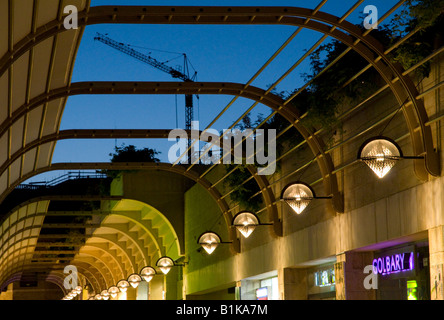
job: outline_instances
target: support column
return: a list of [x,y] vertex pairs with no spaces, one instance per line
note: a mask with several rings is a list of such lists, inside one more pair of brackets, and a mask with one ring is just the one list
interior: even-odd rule
[[438,226],[428,230],[429,244],[429,255],[430,277],[430,296],[431,300],[444,300],[443,276],[444,272],[443,268],[444,262],[444,226]]
[[280,296],[281,300],[307,300],[308,296],[307,275],[307,269],[291,268],[284,268],[279,270],[278,276]]
[[139,284],[138,288],[137,286],[137,300],[148,300],[149,298],[148,294],[149,290],[149,285],[146,281],[141,281]]
[[149,290],[150,294],[149,299],[152,300],[163,300],[164,284],[165,279],[164,281],[165,276],[163,275],[159,275],[154,277],[153,278],[149,284]]
[[241,300],[241,281],[236,281],[235,294],[235,300]]
[[179,278],[179,273],[181,272],[180,268],[182,268],[181,266],[177,266],[172,268],[171,269],[165,277],[165,300],[177,300],[178,298],[178,290],[177,286]]
[[89,298],[89,292],[87,287],[83,288],[81,294],[81,298],[79,299],[84,300],[88,300]]
[[129,286],[126,293],[126,300],[137,300],[137,288],[133,288],[132,286]]
[[376,300],[376,289],[366,289],[364,286],[364,280],[370,274],[363,271],[365,267],[372,264],[373,256],[373,252],[347,252],[337,256],[337,262],[335,266],[336,300]]

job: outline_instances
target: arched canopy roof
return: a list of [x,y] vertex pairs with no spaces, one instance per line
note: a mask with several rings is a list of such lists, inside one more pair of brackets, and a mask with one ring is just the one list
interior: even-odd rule
[[[90,0],[70,0],[20,1],[8,0],[0,3],[0,107],[0,150],[6,150],[0,153],[0,199],[23,179],[52,168],[51,160],[57,140],[64,137],[59,128],[66,100],[71,94],[145,93],[156,94],[177,92],[185,94],[228,94],[247,97],[264,104],[280,114],[301,133],[317,161],[326,195],[333,195],[334,208],[340,212],[342,205],[333,161],[325,149],[324,141],[300,123],[300,116],[283,100],[265,90],[244,84],[220,83],[85,83],[71,84],[73,65],[84,28],[89,25],[109,23],[142,24],[191,24],[286,25],[311,29],[338,40],[357,52],[379,73],[403,109],[403,114],[409,130],[414,156],[424,155],[426,160],[415,160],[415,167],[418,178],[425,180],[431,175],[439,175],[438,157],[434,149],[427,114],[413,82],[398,65],[391,62],[381,44],[367,32],[363,31],[346,20],[318,10],[287,7],[177,7],[107,6],[90,7]],[[73,258],[82,267],[81,274],[97,289],[103,289],[124,276],[165,253],[165,243],[173,240],[176,256],[180,252],[174,230],[161,213],[146,205],[120,199],[120,205],[137,207],[135,217],[116,210],[110,213],[96,212],[99,222]],[[2,226],[2,236],[0,244],[0,284],[5,284],[33,264],[55,263],[56,258],[38,258],[34,256],[47,208],[48,199],[25,204],[8,215]],[[262,192],[272,221],[278,223],[274,194],[270,190],[267,177],[259,177],[251,171]],[[76,6],[79,11],[79,29],[63,29],[64,15],[63,10],[67,4]],[[221,199],[220,194],[199,176],[192,176],[195,180],[206,185],[207,189],[216,199],[227,220],[229,208]],[[164,231],[155,230],[144,221],[158,219]],[[54,273],[51,279],[57,283],[60,277]],[[176,168],[184,175],[193,173]],[[59,242],[57,251],[64,252]],[[146,235],[141,240],[140,233]],[[25,225],[32,219],[31,225]]]
[[[29,270],[38,270],[44,264],[47,276],[61,268],[71,265],[77,266],[79,261],[87,264],[84,269],[77,271],[96,289],[104,290],[115,284],[122,279],[126,279],[130,274],[139,272],[144,266],[154,266],[156,261],[161,257],[167,255],[176,261],[184,255],[181,251],[178,236],[171,223],[163,214],[153,207],[137,200],[114,198],[117,200],[102,200],[102,207],[109,208],[109,211],[98,210],[92,211],[65,211],[61,212],[47,211],[51,199],[61,199],[61,197],[46,197],[48,198],[32,199],[25,204],[14,209],[1,224],[0,253],[0,287],[4,287],[13,279],[19,279],[22,272]],[[68,216],[78,217],[87,216],[91,222],[85,223],[85,233],[74,234],[68,233],[41,233],[42,229],[54,228],[61,229],[62,225],[45,222],[45,217]],[[67,200],[77,199],[68,196]]]

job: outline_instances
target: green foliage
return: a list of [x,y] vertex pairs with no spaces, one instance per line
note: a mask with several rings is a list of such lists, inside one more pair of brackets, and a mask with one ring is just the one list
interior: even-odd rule
[[[416,29],[419,30],[405,42],[390,54],[393,61],[398,62],[402,65],[404,69],[408,69],[413,66],[432,53],[434,50],[443,45],[444,19],[444,0],[407,0],[402,11],[396,15],[388,25],[384,27],[391,38],[390,45],[395,43],[404,36]],[[415,73],[418,78],[428,77],[430,70],[430,61],[416,68]]]
[[120,147],[115,146],[115,154],[111,153],[108,155],[112,156],[111,162],[159,162],[160,160],[156,156],[160,153],[155,150],[150,148],[137,149],[134,145],[125,146],[124,144]]
[[[247,179],[251,177],[251,174],[245,165],[241,165],[238,169],[228,176],[224,181],[230,188],[235,189],[230,195],[231,199],[239,204],[243,209],[255,211],[259,210],[262,203],[262,200],[260,196],[250,198],[260,190],[259,187],[254,179],[250,179],[248,182],[244,183]],[[227,172],[230,172],[237,165],[233,164],[226,164],[225,167]]]
[[[311,72],[302,75],[306,82],[311,81],[310,85],[302,91],[295,90],[289,94],[273,91],[285,100],[297,94],[287,105],[300,115],[307,114],[302,123],[314,131],[320,128],[335,132],[339,126],[336,116],[342,107],[361,101],[383,85],[383,80],[379,74],[374,68],[370,68],[352,81],[348,81],[369,64],[365,59],[352,49],[320,76],[317,76],[347,49],[347,45],[335,40],[321,46],[310,55],[310,62]],[[407,0],[401,11],[387,25],[371,31],[371,36],[379,41],[385,47],[389,47],[414,29],[419,27],[419,31],[396,49],[391,52],[389,57],[395,62],[399,62],[404,69],[408,69],[426,57],[436,48],[443,45],[443,25],[444,0]],[[251,197],[260,190],[253,178],[243,185],[242,183],[252,176],[244,164],[243,165],[226,178],[225,184],[235,190],[230,194],[231,198],[245,208],[256,211],[262,203],[261,196]],[[303,141],[303,137],[293,127],[280,136],[276,150],[278,158],[285,151]],[[280,115],[276,114],[260,126],[264,129],[276,129],[278,136],[290,123]],[[248,115],[238,127],[242,129],[253,128],[262,123],[265,119],[261,114],[254,123]],[[427,77],[430,71],[430,64],[426,63],[416,69],[416,75],[420,77]],[[226,165],[226,172],[230,172],[236,165]],[[277,162],[277,169],[281,168]]]
[[[308,113],[303,123],[308,127],[329,129],[338,123],[336,117],[340,107],[346,105],[363,98],[376,89],[380,80],[379,74],[375,70],[371,68],[352,81],[350,79],[368,65],[368,62],[355,51],[351,50],[344,55],[338,62],[332,64],[348,47],[340,41],[334,40],[331,42],[321,46],[310,55],[311,74],[303,74],[304,80],[307,82],[311,81],[310,85],[300,94],[293,100],[293,105],[298,109],[300,113]],[[380,38],[385,38],[384,34],[375,30],[375,34]],[[330,67],[325,70],[328,65]]]
[[[115,152],[108,155],[111,156],[111,162],[115,163],[118,162],[155,162],[157,163],[161,161],[156,156],[161,153],[153,149],[149,148],[137,149],[134,145],[130,145],[126,146],[123,143],[121,147],[115,146]],[[123,171],[119,170],[106,170],[104,171],[110,178],[115,178]]]

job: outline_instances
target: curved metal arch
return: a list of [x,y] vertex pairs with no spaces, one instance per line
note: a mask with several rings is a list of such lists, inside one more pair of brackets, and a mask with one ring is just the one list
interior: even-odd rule
[[[14,253],[23,249],[23,247],[17,248],[13,250],[10,249],[15,245],[23,241],[26,241],[30,239],[38,239],[38,236],[29,236],[13,243],[14,244],[9,245],[7,249],[5,250],[4,251],[2,255],[5,254],[9,255],[8,256],[4,258],[1,264],[1,265],[4,269],[5,265],[4,267],[5,263],[6,265],[13,261],[11,257]],[[9,239],[14,237],[14,236],[14,235],[8,238]],[[13,257],[16,258],[20,258],[18,257]]]
[[[58,270],[51,270],[48,274],[46,278],[46,281],[50,281],[49,280],[47,280],[52,278],[55,279],[51,282],[58,284],[65,296],[67,294],[69,289],[66,289],[64,286],[64,280],[66,276],[67,275]],[[89,281],[89,279],[84,275],[80,272],[78,272],[80,275]],[[81,282],[78,284],[83,286],[83,281],[79,281]],[[58,281],[58,283],[54,282],[57,281]]]
[[[40,230],[42,226],[36,226],[32,225],[32,226],[23,227],[23,228],[15,232],[7,238],[5,240],[5,244],[6,242],[9,246],[5,248],[0,256],[0,259],[2,259],[4,255],[8,253],[11,247],[20,242],[36,238],[37,240],[38,236],[30,236],[23,238],[20,239],[12,244],[9,244],[9,239],[14,238],[21,233],[25,231],[36,229]],[[20,250],[23,248],[19,248],[15,250]],[[8,261],[6,257],[4,261]]]
[[[125,232],[125,231],[119,228],[117,228],[116,224],[112,224],[114,225],[104,225],[100,227],[103,228],[107,228],[113,230],[117,233],[119,233],[128,238],[135,246],[137,250],[140,254],[144,261],[147,265],[149,260],[150,262],[150,258],[147,254],[146,250],[144,250],[145,247],[139,243],[139,241],[135,239],[131,236],[132,235]],[[137,262],[136,264],[134,260],[134,270],[137,271],[136,268]],[[92,237],[96,237],[94,234]]]
[[[108,256],[112,258],[109,260],[114,262],[117,266],[120,271],[121,275],[120,279],[124,277],[125,277],[124,267],[123,267],[121,262],[110,252],[100,246],[96,244],[91,244],[85,243],[80,249],[78,253],[79,254],[84,254],[86,253],[82,250],[86,250],[88,254],[92,254],[86,248],[90,247],[95,249],[91,251],[97,250],[105,253],[104,257],[105,256]],[[112,270],[113,280],[115,275],[115,274]],[[109,269],[111,270],[110,266]]]
[[10,275],[7,280],[0,284],[0,290],[2,290],[8,286],[10,284],[20,280],[21,276],[23,272],[17,272],[15,273]]
[[[112,212],[110,215],[115,215],[125,219],[129,222],[131,222],[135,224],[144,230],[150,237],[155,245],[157,249],[157,253],[159,257],[159,258],[163,256],[164,251],[158,242],[158,241],[148,226],[143,223],[143,222],[125,215]],[[104,227],[106,227],[108,222],[104,222]],[[113,225],[112,223],[109,225]]]
[[[303,8],[291,7],[161,7],[124,6],[98,6],[79,12],[79,25],[83,26],[104,23],[175,24],[240,24],[251,25],[266,24],[291,25],[310,29],[327,34],[346,44],[357,52],[376,68],[389,85],[400,104],[404,103],[403,97],[407,96],[414,106],[414,110],[404,107],[404,114],[410,133],[415,154],[420,155],[425,153],[425,162],[415,161],[415,170],[419,178],[423,180],[428,178],[427,172],[435,176],[440,174],[438,154],[434,150],[430,127],[426,125],[427,115],[423,103],[414,99],[416,90],[410,78],[402,75],[400,65],[395,65],[383,54],[382,45],[372,37],[364,33],[356,26],[333,15],[318,11]],[[52,21],[38,29],[27,37],[19,41],[11,52],[5,55],[0,61],[0,75],[4,73],[7,69],[16,59],[33,46],[47,38],[64,31],[61,26],[63,22],[62,19]],[[400,81],[403,87],[399,88],[392,83],[394,76]],[[417,126],[415,115],[419,120],[420,133],[414,133]],[[376,59],[370,50],[377,53],[382,59]],[[311,18],[309,21],[296,17]],[[388,66],[383,66],[381,62],[385,62]],[[406,90],[403,95],[402,88]],[[347,33],[337,30],[342,29]],[[357,40],[348,35],[353,35]],[[423,168],[419,168],[422,162]],[[330,25],[336,27],[331,29]],[[391,74],[386,71],[391,70]]]
[[[132,235],[128,233],[123,230],[115,228],[115,224],[107,224],[105,221],[103,227],[108,229],[115,230],[123,235],[129,239],[133,242],[143,258],[145,262],[145,265],[149,265],[150,257],[146,255],[145,246],[138,243],[138,241],[132,237]],[[38,216],[45,216],[46,212],[36,212],[16,220],[13,225],[15,225],[26,219],[31,218]],[[20,230],[9,236],[6,240],[9,241],[9,239],[14,237],[18,234],[22,232],[28,230],[39,229],[42,227],[37,227],[32,225]],[[129,222],[137,223],[137,220],[133,219],[121,213],[115,212],[111,214],[120,217],[127,220]],[[15,208],[10,212],[17,212],[21,208],[33,203],[32,199]],[[36,236],[30,236],[20,240],[38,239],[38,235]],[[157,242],[153,234],[152,236],[154,242]],[[94,235],[92,236],[100,238],[100,235]],[[147,226],[140,226],[146,230]],[[37,198],[39,199],[34,201],[41,201],[42,198]],[[132,260],[128,258],[131,264],[133,264]],[[14,251],[21,250],[21,248],[19,248]],[[116,245],[120,246],[117,242]],[[151,231],[147,232],[151,234]],[[8,229],[11,227],[10,225]]]
[[[83,275],[89,282],[91,284],[92,288],[95,292],[101,292],[99,291],[101,287],[99,279],[96,276],[89,268],[93,268],[101,276],[102,276],[95,266],[93,266],[85,262],[81,262],[86,264],[90,267],[85,267],[85,266],[78,264],[76,264],[76,268],[78,269],[79,273]],[[79,271],[79,270],[83,270],[84,271]],[[94,281],[91,280],[93,279]]]
[[[196,82],[183,83],[179,82],[79,82],[66,87],[56,89],[35,98],[27,105],[23,105],[16,110],[17,113],[8,120],[9,125],[19,119],[23,114],[47,101],[67,96],[86,94],[217,94],[238,95],[264,104],[280,114],[290,122],[303,136],[313,153],[317,158],[324,183],[325,193],[333,196],[332,200],[334,209],[338,212],[343,212],[343,202],[338,187],[336,176],[333,172],[334,167],[331,157],[324,152],[324,144],[319,137],[315,137],[309,130],[302,125],[299,115],[293,110],[286,107],[283,99],[272,93],[249,85],[246,89],[244,84],[234,83]],[[67,139],[71,137],[82,138],[81,130],[72,130],[66,133],[61,132],[42,138],[42,142],[36,141],[17,151],[1,168],[1,172],[22,154],[23,150],[29,150],[36,144],[53,141],[59,139]],[[274,202],[275,197],[265,180],[259,181],[256,174],[254,176],[259,185],[266,183],[266,188],[261,187],[262,191],[268,193],[263,197],[269,212],[270,220],[274,222],[279,226],[279,220]],[[0,136],[8,126],[5,121],[0,127]],[[277,234],[282,236],[282,231],[276,228]],[[115,136],[120,132],[115,131]]]
[[[151,94],[156,94],[157,88],[153,88],[154,84],[158,87],[159,83],[111,82],[107,83],[101,82],[85,82],[72,85],[66,88],[56,89],[35,98],[29,103],[18,108],[13,115],[0,126],[0,136],[13,124],[25,114],[37,107],[42,103],[57,99],[64,95],[91,94],[110,94],[114,93]],[[4,171],[17,159],[28,151],[38,146],[63,139],[67,139],[108,138],[168,138],[169,130],[152,130],[65,130],[42,137],[29,143],[25,146],[15,152],[0,168],[0,172]],[[262,178],[259,181],[257,175],[253,176],[264,194],[264,200],[268,210],[270,221],[275,222],[275,235],[282,235],[282,228],[279,228],[280,223],[277,213],[274,194],[269,187],[269,183]],[[244,93],[246,97],[251,90],[242,90],[244,85],[237,84],[238,88],[234,91]],[[335,201],[336,205],[337,211],[342,212],[341,202]],[[169,93],[173,94],[178,89],[169,88]],[[209,94],[218,94],[212,91],[218,88],[210,88]],[[250,165],[249,170],[254,169]],[[91,86],[95,86],[93,91]],[[226,94],[230,94],[228,89]],[[264,183],[267,187],[263,188]],[[250,98],[253,99],[252,93]],[[228,86],[233,84],[225,84]]]
[[[137,242],[136,244],[134,237],[132,237],[129,230],[127,234],[125,231],[125,237],[131,237],[132,243],[137,246],[138,250],[142,256],[144,261],[143,265],[149,265],[152,260],[155,260],[154,257],[158,256],[163,250],[160,249],[157,239],[154,238],[154,235],[151,234],[149,235],[156,247],[156,253],[150,253],[146,243],[140,240],[138,240],[142,243]],[[123,231],[118,228],[125,223],[105,223],[100,226],[104,228],[109,228],[121,231]],[[141,226],[133,221],[128,219],[126,222],[134,223],[134,224],[139,226],[143,231],[148,233],[145,226]],[[136,262],[135,273],[139,267]]]
[[[61,139],[88,138],[110,138],[121,137],[126,138],[129,136],[133,138],[160,137],[168,137],[169,130],[64,130],[57,133],[45,136],[26,145],[11,156],[7,162],[0,166],[0,172],[5,169],[11,164],[30,150],[48,142],[57,141]],[[276,206],[274,204],[275,201],[274,196],[268,186],[269,186],[268,180],[264,177],[257,174],[257,169],[252,166],[246,166],[257,182],[261,190],[264,194],[265,201],[269,214],[271,222],[275,222],[274,229],[276,235],[282,235],[282,229],[280,220],[278,218]],[[189,172],[191,170],[185,170],[185,172]],[[211,185],[211,190],[215,189]],[[205,181],[204,179],[200,178],[200,180]],[[3,195],[6,196],[7,192]]]
[[[236,229],[231,226],[232,217],[228,205],[225,200],[221,198],[221,194],[214,188],[211,188],[211,183],[204,178],[200,178],[199,174],[191,170],[189,171],[180,166],[173,166],[167,163],[57,163],[46,167],[43,167],[24,175],[6,190],[0,197],[0,201],[3,201],[7,194],[11,192],[18,184],[34,176],[45,172],[57,170],[76,169],[91,169],[126,170],[160,170],[172,172],[182,175],[198,183],[206,189],[218,205],[225,219],[227,225],[230,238],[232,242],[231,247],[235,253],[240,253],[240,242],[236,234]],[[63,199],[63,196],[47,196],[45,197],[40,197],[26,201],[21,205],[25,205],[34,201],[45,199]],[[98,199],[120,200],[124,197],[116,196],[110,196],[106,197],[95,197]],[[90,199],[87,197],[75,197],[81,199]],[[71,197],[66,197],[66,199],[71,199]]]
[[[121,218],[125,219],[136,224],[144,229],[150,236],[158,249],[159,256],[156,258],[160,258],[168,253],[161,249],[162,247],[166,249],[164,243],[161,247],[158,243],[157,237],[155,236],[152,228],[149,224],[145,223],[141,216],[141,212],[136,219],[129,214],[118,210],[116,211],[112,211],[109,216],[117,216]],[[183,256],[180,251],[180,245],[177,233],[173,226],[167,217],[160,211],[156,208],[154,206],[150,205],[138,200],[128,199],[123,199],[120,201],[131,201],[139,204],[145,207],[150,208],[155,211],[157,215],[161,216],[162,220],[168,227],[169,231],[174,237],[177,250],[177,257]]]
[[[103,252],[107,255],[111,256],[112,260],[116,263],[119,268],[121,273],[122,273],[122,277],[125,277],[125,274],[120,262],[113,255],[103,248],[97,246],[93,244],[86,244],[82,246],[82,248],[87,247],[91,247]],[[26,266],[32,268],[32,263],[30,264],[25,264],[25,266],[16,266],[14,261],[12,260],[13,261],[9,261],[6,267],[6,268],[10,270],[7,272],[16,272],[16,270],[22,270],[22,268],[26,268]],[[112,276],[114,281],[115,275],[111,268],[99,257],[89,252],[78,252],[78,254],[91,256],[92,257],[98,260],[104,264]],[[7,278],[11,277],[5,274],[3,278]],[[81,257],[75,257],[75,258],[70,261],[73,261],[77,259]],[[16,251],[21,250],[21,248],[13,250]],[[102,277],[106,277],[101,272]],[[107,284],[106,279],[105,282]],[[120,276],[119,279],[121,278]]]
[[[3,251],[2,256],[5,254],[8,254],[8,256],[4,258],[1,264],[2,270],[2,271],[11,269],[11,265],[12,266],[17,262],[24,262],[27,260],[17,260],[22,258],[22,256],[14,257],[10,256],[14,253],[23,249],[21,246],[21,248],[17,248],[13,250],[9,250],[18,242],[13,243],[15,244],[9,245],[7,249]],[[8,238],[8,245],[9,243],[9,239],[13,238],[17,234],[23,232],[21,229],[20,231],[18,231]],[[29,227],[25,227],[24,229],[29,230],[36,229],[40,229],[40,227],[36,227],[30,226]],[[20,240],[22,241],[29,240],[29,239],[34,238],[38,238],[34,236],[30,236]],[[3,279],[7,276],[2,276]],[[33,254],[31,253],[25,253],[28,254]]]
[[[109,278],[107,275],[108,272],[111,276],[112,283],[113,282],[115,281],[113,273],[108,264],[98,257],[89,253],[80,253],[75,256],[75,258],[71,260],[71,262],[78,261],[88,262],[90,264],[95,266],[102,276],[105,284],[105,287],[100,289],[107,289],[114,283],[109,284]],[[88,261],[88,257],[90,257],[90,259],[94,260],[94,262]],[[83,255],[83,257],[81,256],[79,255]],[[100,262],[101,264],[98,263]]]
[[[62,291],[64,295],[65,296],[70,290],[65,288],[64,284],[64,280],[66,276],[67,275],[57,270],[52,270],[47,276],[45,280],[46,282],[50,282],[56,284]],[[77,272],[82,276],[89,281],[90,281],[87,277],[80,272]],[[83,286],[82,281],[78,284]]]
[[[4,261],[4,264],[6,264],[2,266],[7,268],[5,269],[9,269],[8,273],[13,272],[15,272],[15,270],[22,270],[22,268],[26,268],[26,265],[27,265],[32,268],[32,264],[27,264],[23,266],[22,265],[9,268],[15,264],[14,260],[9,259]],[[23,232],[25,230],[37,229],[41,227],[28,226],[21,230],[16,232],[17,233]],[[38,236],[30,236],[25,239],[22,239],[22,241],[31,239],[32,238],[38,239]],[[18,248],[12,251],[13,252],[14,252],[22,250],[24,248]],[[3,277],[4,278],[8,278],[7,272]],[[107,253],[106,251],[100,248],[97,249],[99,249]],[[11,254],[10,250],[6,253]],[[15,234],[11,236],[14,238]],[[14,258],[17,259],[17,257]]]
[[[102,288],[102,281],[106,287],[106,282],[104,276],[100,270],[94,265],[90,262],[76,259],[71,260],[72,265],[74,262],[76,267],[79,271],[79,269],[83,270],[82,274],[87,278],[93,287],[94,291],[96,292],[100,292]],[[95,286],[93,283],[90,278],[87,277],[86,273],[89,273],[94,280],[95,282]],[[86,266],[82,265],[85,264]]]
[[[12,275],[6,276],[7,280],[3,281],[0,287],[0,289],[2,289],[11,283],[12,283],[21,279],[20,278],[23,272],[23,270],[25,270],[28,268],[33,268],[33,266],[32,265],[28,265],[24,267],[26,268],[21,269],[21,271],[16,272],[14,270],[11,270],[11,272],[14,272]],[[77,269],[82,269],[86,270],[83,272],[87,272],[91,274],[91,275],[94,279],[96,283],[100,288],[100,285],[99,280],[95,277],[94,273],[82,266],[78,265],[76,265]],[[87,275],[83,274],[84,277],[88,279],[94,289],[94,285],[90,278]],[[97,268],[94,268],[96,267],[89,265],[95,269]]]
[[114,234],[93,234],[92,238],[87,239],[93,243],[95,238],[100,239],[106,242],[110,245],[116,246],[118,251],[124,255],[126,259],[129,263],[131,267],[130,268],[130,273],[132,273],[136,272],[136,264],[133,258],[132,260],[128,253],[119,241],[111,239],[113,235]]
[[45,282],[49,282],[54,284],[58,286],[64,295],[68,294],[67,293],[67,290],[64,288],[63,283],[63,278],[58,275],[55,275],[53,272],[51,275],[51,272],[45,280]]

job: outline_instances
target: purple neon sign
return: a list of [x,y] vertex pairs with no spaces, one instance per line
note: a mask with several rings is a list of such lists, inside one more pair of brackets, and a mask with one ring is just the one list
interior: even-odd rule
[[413,251],[409,253],[401,253],[387,256],[374,259],[372,265],[373,263],[373,273],[378,274],[385,275],[402,272],[409,271],[414,269],[414,256]]

